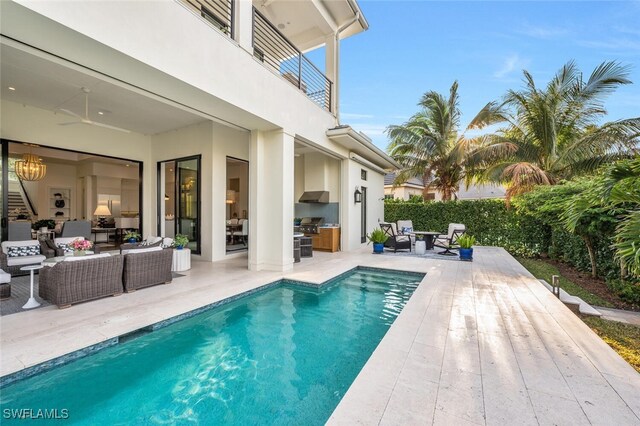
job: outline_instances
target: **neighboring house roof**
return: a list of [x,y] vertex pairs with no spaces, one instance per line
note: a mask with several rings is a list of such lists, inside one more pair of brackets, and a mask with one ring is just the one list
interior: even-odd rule
[[[393,185],[395,179],[397,175],[397,173],[392,172],[387,174],[386,174],[384,178],[384,185]],[[408,179],[405,183],[405,185],[410,185],[415,186],[424,187],[422,180],[422,179],[415,177]]]

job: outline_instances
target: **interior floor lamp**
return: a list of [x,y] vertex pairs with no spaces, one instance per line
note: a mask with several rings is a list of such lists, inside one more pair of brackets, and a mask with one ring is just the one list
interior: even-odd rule
[[229,218],[232,218],[232,211],[233,205],[236,201],[236,191],[232,190],[227,190],[226,193],[226,203],[229,204]]
[[105,216],[111,216],[111,213],[107,205],[98,205],[94,213],[95,216],[98,216],[98,226],[103,229],[106,225],[106,220]]

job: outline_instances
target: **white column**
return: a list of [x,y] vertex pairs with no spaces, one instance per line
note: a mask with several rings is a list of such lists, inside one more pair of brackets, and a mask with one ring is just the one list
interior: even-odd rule
[[327,78],[333,82],[332,88],[331,105],[331,110],[336,116],[339,121],[337,106],[338,108],[339,77],[339,42],[333,33],[325,39],[325,71]]
[[234,23],[234,37],[241,47],[253,55],[253,42],[252,38],[253,30],[253,8],[251,0],[235,0]]
[[268,131],[252,131],[250,151],[249,224],[249,270],[264,270],[285,271],[293,268],[293,217],[294,195],[294,137],[283,130]]

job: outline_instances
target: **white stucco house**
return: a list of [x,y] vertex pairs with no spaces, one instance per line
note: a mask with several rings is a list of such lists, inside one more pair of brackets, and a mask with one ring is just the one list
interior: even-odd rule
[[[412,196],[423,196],[424,185],[421,179],[414,177],[401,184],[394,184],[396,173],[390,172],[385,175],[384,182],[384,190],[385,198],[408,200]],[[488,199],[492,199],[497,198],[504,199],[506,195],[506,191],[505,187],[501,185],[485,184],[471,184],[468,188],[464,185],[460,185],[455,195],[456,199],[461,200]],[[442,194],[435,190],[430,188],[425,199],[438,201],[442,201]]]
[[[355,0],[329,0],[307,1],[263,0],[50,1],[10,0],[0,2],[1,127],[3,170],[8,167],[7,157],[33,151],[50,163],[49,174],[68,181],[68,196],[74,200],[69,212],[54,212],[72,218],[95,218],[94,208],[110,185],[120,188],[122,198],[111,200],[124,206],[126,193],[138,194],[127,199],[128,210],[138,215],[143,236],[168,234],[170,226],[189,227],[198,243],[195,255],[208,262],[225,259],[226,220],[230,215],[248,218],[248,268],[254,270],[286,270],[293,267],[293,221],[296,216],[321,216],[340,227],[340,250],[355,250],[365,242],[364,237],[383,218],[384,172],[399,166],[365,136],[339,120],[340,41],[368,30],[368,24]],[[325,64],[312,64],[303,53],[322,48]],[[123,173],[132,165],[140,179],[133,175],[120,179],[118,170],[100,171],[117,162]],[[309,192],[326,194],[322,203],[298,202]],[[166,206],[171,187],[176,187],[176,211]],[[3,175],[3,218],[7,218],[7,183]],[[239,170],[246,164],[247,174],[232,178],[229,169]],[[52,183],[42,197],[60,194]],[[38,218],[48,217],[51,209],[39,208]],[[85,162],[97,155],[107,158],[102,162]],[[139,182],[139,192],[129,186],[131,182]],[[81,166],[72,166],[73,161],[83,162]]]

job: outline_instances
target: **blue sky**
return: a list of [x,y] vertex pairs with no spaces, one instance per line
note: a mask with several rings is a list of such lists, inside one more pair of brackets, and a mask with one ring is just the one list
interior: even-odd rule
[[632,67],[631,79],[635,84],[624,86],[608,98],[606,105],[610,120],[640,116],[640,2],[544,2],[538,1],[524,2],[392,1],[358,0],[371,27],[368,31],[343,40],[341,48],[341,122],[367,133],[380,148],[386,149],[388,142],[383,129],[390,124],[400,124],[417,111],[417,103],[424,92],[431,90],[446,93],[454,80],[458,80],[463,127],[489,101],[498,99],[510,88],[522,88],[522,69],[527,69],[541,86],[567,61],[574,59],[586,76],[603,60],[617,60]]

